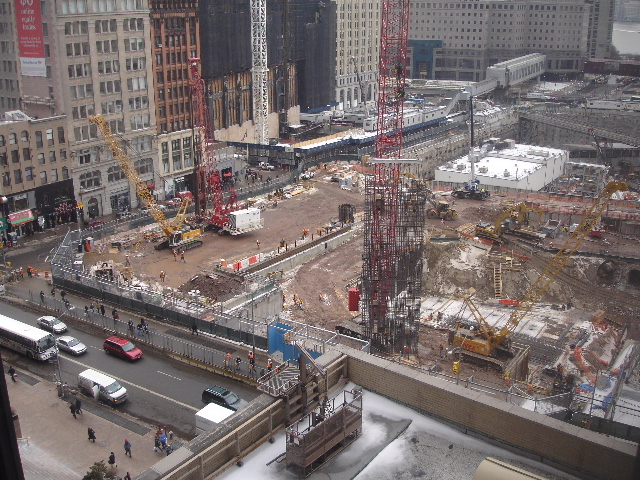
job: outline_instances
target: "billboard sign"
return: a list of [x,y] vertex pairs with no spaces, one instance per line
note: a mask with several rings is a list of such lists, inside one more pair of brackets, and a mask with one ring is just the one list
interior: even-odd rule
[[46,77],[46,73],[45,54],[41,13],[40,0],[16,0],[15,5],[19,50],[22,75],[29,76]]

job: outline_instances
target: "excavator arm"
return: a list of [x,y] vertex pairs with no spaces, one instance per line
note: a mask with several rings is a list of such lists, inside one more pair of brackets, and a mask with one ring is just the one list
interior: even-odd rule
[[528,313],[534,304],[538,302],[551,283],[560,272],[569,259],[592,229],[596,226],[597,221],[610,202],[611,197],[615,192],[628,190],[627,184],[623,182],[612,181],[607,184],[574,232],[568,238],[556,255],[513,312],[505,325],[495,337],[493,348],[498,346],[513,333],[521,321]]

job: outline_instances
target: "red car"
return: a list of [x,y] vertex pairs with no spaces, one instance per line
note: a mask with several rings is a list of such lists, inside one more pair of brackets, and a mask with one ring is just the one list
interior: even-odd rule
[[112,336],[105,340],[103,346],[104,349],[107,354],[111,354],[122,358],[126,360],[133,361],[142,358],[143,352],[130,341],[116,336]]

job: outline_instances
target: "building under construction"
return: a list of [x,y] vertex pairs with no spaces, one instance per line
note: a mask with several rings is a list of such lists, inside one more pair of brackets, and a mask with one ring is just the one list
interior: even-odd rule
[[[270,136],[275,137],[284,130],[281,124],[276,131],[274,122],[287,124],[286,116],[277,114],[294,112],[298,105],[304,110],[329,104],[334,99],[335,77],[325,73],[335,71],[336,19],[334,2],[291,0],[266,0],[266,28],[268,105]],[[241,138],[246,131],[245,141],[252,141],[252,130],[244,123],[253,120],[252,103],[252,55],[251,4],[250,0],[203,0],[200,4],[202,75],[208,83],[215,132],[229,129],[228,136],[216,134],[218,140],[232,140]]]
[[390,353],[416,352],[417,348],[424,254],[424,227],[427,189],[423,184],[415,181],[400,184],[395,188],[386,188],[378,185],[372,175],[365,182],[365,211],[373,213],[364,217],[365,233],[362,282],[362,315],[365,337],[371,340],[372,349]]

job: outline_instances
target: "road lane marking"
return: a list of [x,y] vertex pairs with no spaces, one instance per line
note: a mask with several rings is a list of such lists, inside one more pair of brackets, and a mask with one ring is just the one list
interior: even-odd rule
[[157,373],[159,373],[165,375],[174,379],[179,380],[181,381],[182,379],[178,377],[176,377],[161,371],[157,371]]
[[115,376],[111,374],[97,369],[89,365],[83,363],[71,358],[66,358],[66,360],[70,361],[76,364],[99,372],[114,378],[119,381],[130,385],[157,396],[161,398],[172,402],[183,407],[194,411],[198,411],[199,409],[166,396],[131,382]]

